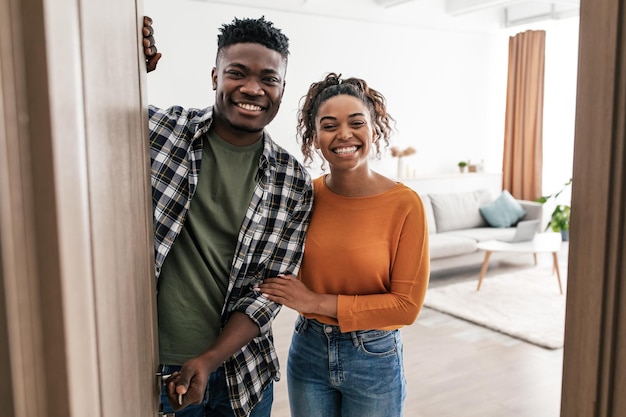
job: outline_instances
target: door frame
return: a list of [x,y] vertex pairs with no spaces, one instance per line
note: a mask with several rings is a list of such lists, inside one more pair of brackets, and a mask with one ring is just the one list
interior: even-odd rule
[[[145,70],[139,45],[142,12],[140,2],[54,2],[50,0],[0,0],[0,259],[0,362],[10,375],[0,380],[0,408],[10,416],[29,417],[37,414],[52,417],[121,415],[156,416],[154,373],[156,364],[155,309],[145,111]],[[626,7],[625,0],[581,0],[578,84],[571,224],[561,417],[606,417],[626,414],[626,399],[617,393],[626,392],[626,289],[625,202],[626,72]],[[110,181],[119,172],[125,181]]]
[[156,312],[145,93],[145,63],[140,45],[143,15],[141,3],[122,0],[59,2],[51,0],[0,0],[0,232],[0,363],[11,377],[3,378],[0,409],[18,417],[44,416],[55,417],[123,415],[156,416],[159,390],[156,381]]
[[626,128],[626,7],[625,0],[582,0],[580,11],[579,57],[573,175],[570,243],[561,411],[561,417],[603,417],[626,415],[626,353],[626,271],[626,182],[626,150],[625,146]]

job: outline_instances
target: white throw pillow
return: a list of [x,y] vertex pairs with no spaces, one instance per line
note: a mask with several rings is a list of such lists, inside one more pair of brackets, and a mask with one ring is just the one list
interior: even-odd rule
[[441,194],[429,194],[433,208],[437,230],[438,233],[452,230],[456,230],[479,227],[486,227],[487,224],[480,213],[479,208],[492,200],[492,196],[488,189],[476,190],[478,191]]

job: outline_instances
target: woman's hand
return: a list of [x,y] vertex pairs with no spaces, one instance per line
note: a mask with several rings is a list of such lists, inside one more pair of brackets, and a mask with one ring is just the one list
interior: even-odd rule
[[266,279],[255,288],[270,300],[284,305],[301,313],[309,313],[320,314],[332,317],[336,317],[336,295],[318,294],[310,290],[296,277],[292,275],[279,275],[278,277]]

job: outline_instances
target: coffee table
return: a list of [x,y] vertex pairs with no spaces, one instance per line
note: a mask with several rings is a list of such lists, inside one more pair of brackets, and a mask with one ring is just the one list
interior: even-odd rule
[[538,233],[532,241],[525,242],[511,243],[495,240],[484,241],[477,244],[478,249],[485,251],[485,258],[482,265],[478,282],[477,291],[480,290],[483,279],[487,271],[492,252],[532,253],[534,257],[535,265],[537,264],[537,253],[552,253],[553,259],[553,273],[556,273],[561,295],[563,292],[558,263],[558,251],[560,250],[562,239],[560,233]]

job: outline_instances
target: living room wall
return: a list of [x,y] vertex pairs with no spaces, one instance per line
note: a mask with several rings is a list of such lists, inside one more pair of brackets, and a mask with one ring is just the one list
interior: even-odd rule
[[[501,169],[508,44],[508,35],[527,29],[477,30],[458,27],[438,28],[431,25],[388,24],[366,19],[342,18],[198,1],[145,0],[145,13],[153,18],[157,46],[164,55],[156,71],[148,75],[148,98],[150,103],[164,107],[175,104],[191,107],[204,107],[213,103],[214,96],[210,82],[210,73],[214,63],[218,27],[235,17],[258,17],[263,15],[281,28],[290,37],[291,53],[287,75],[287,85],[281,110],[269,128],[272,137],[300,159],[301,155],[295,136],[296,116],[299,100],[310,84],[332,71],[363,78],[387,97],[389,111],[397,121],[397,131],[392,144],[401,148],[411,146],[418,152],[406,160],[417,177],[457,173],[458,160],[484,161],[485,171],[498,173]],[[553,76],[563,87],[546,86],[546,95],[555,90],[555,97],[564,96],[565,103],[554,103],[546,97],[546,110],[555,107],[558,120],[546,116],[546,127],[558,131],[545,136],[546,140],[573,141],[573,116],[576,68],[570,57],[563,57],[563,41],[577,47],[577,40],[568,39],[569,29],[560,37],[548,35],[548,50],[562,51],[556,60],[547,59],[547,63],[561,68],[547,71],[546,80]],[[396,175],[396,160],[387,152],[380,161],[373,160],[374,168],[390,177]],[[563,175],[557,174],[554,183],[558,186],[571,176],[571,150],[559,159],[568,171]],[[319,163],[310,167],[313,175],[319,174]],[[550,167],[556,166],[548,159]]]

